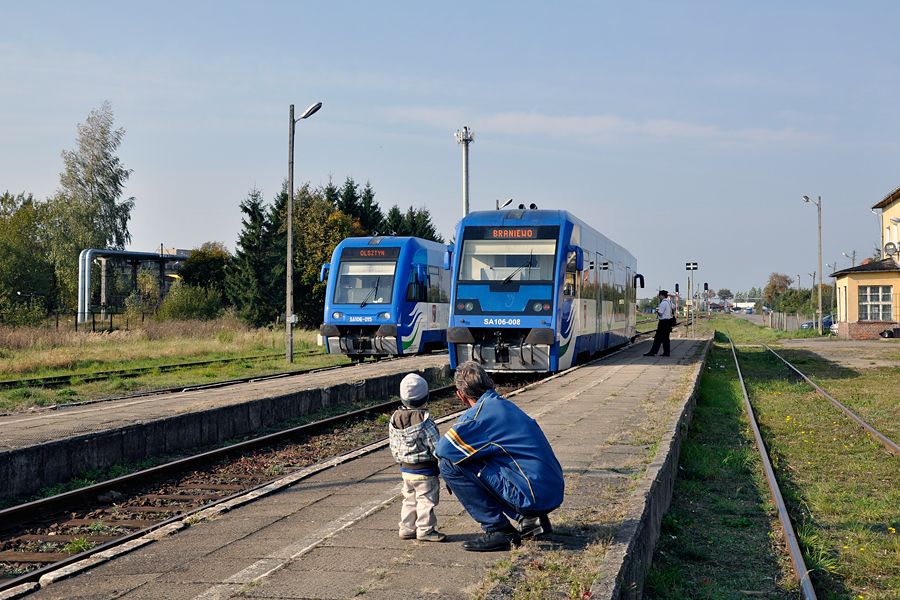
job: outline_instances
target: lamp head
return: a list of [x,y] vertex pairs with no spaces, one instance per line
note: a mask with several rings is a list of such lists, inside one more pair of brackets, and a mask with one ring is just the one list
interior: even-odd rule
[[322,106],[322,102],[317,102],[308,108],[298,119],[305,119],[317,112]]
[[892,223],[896,224],[900,223],[900,218],[895,217],[891,217],[890,219]]
[[804,202],[810,202],[810,198],[809,197],[804,195],[802,198]]

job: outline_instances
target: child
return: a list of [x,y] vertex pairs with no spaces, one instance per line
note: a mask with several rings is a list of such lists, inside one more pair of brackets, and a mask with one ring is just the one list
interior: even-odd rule
[[402,405],[391,417],[389,428],[391,452],[396,461],[400,463],[404,497],[401,510],[401,520],[399,524],[399,535],[401,539],[415,539],[440,543],[446,536],[435,529],[437,521],[433,510],[439,501],[440,482],[438,464],[434,451],[440,435],[436,426],[425,406],[429,398],[429,390],[427,382],[417,374],[408,374],[400,383],[400,394]]

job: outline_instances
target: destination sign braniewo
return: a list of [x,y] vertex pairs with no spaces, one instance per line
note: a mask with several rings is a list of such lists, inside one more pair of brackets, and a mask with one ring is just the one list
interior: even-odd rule
[[534,225],[536,226],[469,226],[465,228],[462,239],[506,240],[520,240],[525,241],[529,240],[552,239],[557,239],[559,232],[559,226]]
[[537,237],[537,232],[535,228],[495,228],[490,230],[490,237],[493,239],[533,239]]

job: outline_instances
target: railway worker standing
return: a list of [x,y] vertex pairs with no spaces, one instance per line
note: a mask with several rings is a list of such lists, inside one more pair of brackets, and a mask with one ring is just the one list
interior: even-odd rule
[[[440,470],[450,492],[455,494],[472,518],[481,524],[484,534],[461,545],[464,550],[482,552],[508,550],[523,538],[553,531],[547,514],[561,505],[564,493],[564,481],[561,467],[546,437],[536,422],[514,404],[498,395],[489,376],[477,362],[469,361],[457,366],[454,379],[458,396],[468,408],[436,446]],[[516,519],[518,527],[512,525],[508,518]]]
[[668,298],[668,292],[661,289],[658,295],[659,303],[657,310],[658,318],[658,326],[653,341],[651,349],[643,356],[655,356],[661,345],[663,350],[662,356],[666,357],[670,355],[670,333],[674,326],[676,321],[673,304]]
[[439,503],[440,482],[435,448],[440,436],[436,425],[425,407],[429,398],[428,383],[418,374],[407,374],[400,383],[400,394],[402,406],[392,415],[389,425],[390,446],[393,457],[400,464],[404,495],[399,526],[400,539],[414,539],[433,542],[442,542],[446,536],[435,529],[437,521],[433,508]]

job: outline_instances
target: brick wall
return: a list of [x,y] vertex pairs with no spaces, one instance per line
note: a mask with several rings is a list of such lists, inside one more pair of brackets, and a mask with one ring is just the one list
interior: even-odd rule
[[896,327],[898,327],[898,323],[894,321],[866,321],[853,323],[841,322],[838,323],[838,336],[842,339],[860,340],[869,339],[879,339],[881,331],[888,330],[892,330]]

